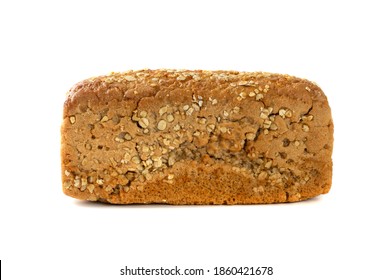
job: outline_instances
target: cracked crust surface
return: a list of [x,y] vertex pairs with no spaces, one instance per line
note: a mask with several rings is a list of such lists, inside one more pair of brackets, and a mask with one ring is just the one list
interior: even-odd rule
[[311,82],[291,76],[258,72],[163,70],[139,70],[92,78],[78,83],[68,92],[64,106],[61,149],[63,190],[65,194],[80,199],[120,204],[144,203],[193,204],[242,204],[292,202],[303,200],[328,192],[331,186],[332,169],[333,125],[330,109],[326,97],[318,86]]

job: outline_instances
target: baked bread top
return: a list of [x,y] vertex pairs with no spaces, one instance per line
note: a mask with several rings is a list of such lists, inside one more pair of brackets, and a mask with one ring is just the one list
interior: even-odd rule
[[[243,180],[250,184],[254,192],[262,192],[266,187],[281,188],[283,195],[277,199],[270,198],[265,202],[296,201],[329,191],[331,184],[333,133],[333,124],[327,99],[320,88],[312,82],[287,75],[260,72],[165,70],[142,70],[117,73],[85,80],[77,84],[69,91],[64,105],[63,140],[62,158],[64,175],[68,191],[73,185],[72,180],[81,180],[84,171],[95,177],[84,185],[97,184],[104,181],[112,190],[118,187],[128,191],[151,182],[174,184],[186,184],[179,176],[193,163],[193,168],[209,166],[211,170],[217,168],[228,169],[243,176]],[[109,193],[98,198],[115,203],[126,203],[126,195],[117,199]],[[107,174],[125,175],[134,171],[133,177],[121,180]],[[76,187],[71,195],[75,196],[80,189]],[[97,195],[95,190],[89,194]]]

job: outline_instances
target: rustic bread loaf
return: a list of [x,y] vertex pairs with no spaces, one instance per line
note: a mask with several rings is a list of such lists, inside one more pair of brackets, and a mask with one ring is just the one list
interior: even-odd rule
[[328,192],[331,186],[332,170],[333,126],[330,109],[326,97],[318,86],[311,82],[291,76],[257,72],[166,70],[140,70],[92,78],[78,83],[68,92],[64,107],[62,130],[62,177],[64,193],[75,198],[117,204],[148,203],[189,204],[244,204],[290,202],[303,200]]

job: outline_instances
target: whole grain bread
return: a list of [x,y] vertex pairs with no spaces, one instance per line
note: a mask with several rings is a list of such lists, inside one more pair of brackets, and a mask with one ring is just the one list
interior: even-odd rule
[[85,80],[77,84],[68,92],[64,106],[61,144],[63,190],[65,194],[79,199],[120,204],[146,203],[189,204],[243,204],[293,202],[307,199],[328,192],[331,186],[332,172],[333,123],[327,99],[320,88],[312,82],[291,76],[258,72],[166,70],[140,70],[97,77]]

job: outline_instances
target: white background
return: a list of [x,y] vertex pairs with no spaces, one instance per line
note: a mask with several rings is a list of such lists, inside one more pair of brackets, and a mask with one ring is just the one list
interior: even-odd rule
[[[0,1],[0,162],[0,255],[3,279],[171,279],[171,277],[120,277],[120,269],[125,266],[201,268],[213,270],[214,266],[273,266],[275,274],[267,279],[391,279],[390,260],[390,200],[391,194],[390,171],[390,66],[391,62],[390,25],[390,8],[385,1],[128,1]],[[142,68],[227,69],[286,73],[316,81],[328,96],[335,124],[334,172],[332,189],[329,194],[305,202],[292,204],[245,206],[111,206],[77,201],[62,194],[60,174],[60,129],[65,92],[75,83],[85,78],[110,72]],[[203,277],[177,277],[172,279],[256,279],[260,277],[218,277],[211,274]]]

